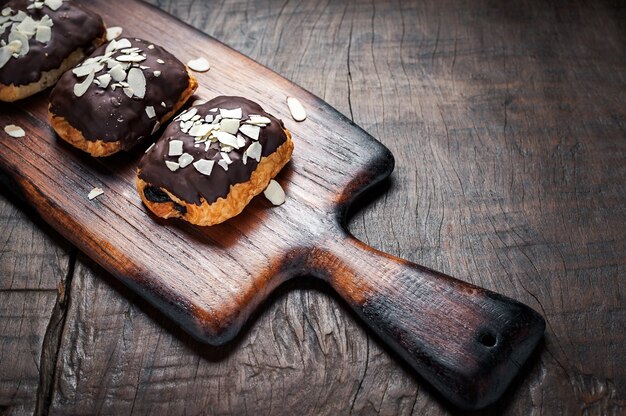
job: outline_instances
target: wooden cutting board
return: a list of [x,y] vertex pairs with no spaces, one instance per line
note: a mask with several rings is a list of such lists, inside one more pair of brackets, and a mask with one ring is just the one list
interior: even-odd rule
[[[51,225],[91,257],[195,337],[210,344],[222,344],[233,338],[257,307],[278,285],[293,277],[315,277],[327,281],[380,337],[453,403],[465,408],[480,408],[494,401],[501,395],[544,333],[544,320],[527,306],[420,266],[377,251],[354,239],[344,230],[345,217],[350,204],[360,194],[389,175],[395,163],[389,150],[322,100],[208,36],[139,1],[116,2],[114,8],[105,0],[84,1],[83,5],[101,14],[108,26],[123,26],[125,36],[143,38],[164,46],[184,62],[204,55],[212,64],[211,72],[197,75],[200,83],[197,98],[211,98],[217,95],[241,95],[259,102],[266,110],[283,119],[294,136],[295,148],[292,161],[277,178],[287,192],[287,203],[276,208],[258,196],[241,215],[215,227],[199,228],[177,221],[163,221],[148,214],[134,188],[135,168],[149,142],[130,153],[96,160],[58,140],[46,122],[48,92],[15,104],[0,104],[0,125],[17,124],[26,129],[27,137],[15,140],[0,130],[0,166],[18,183],[25,197]],[[308,118],[303,124],[292,121],[285,102],[286,96],[297,96],[308,110]],[[106,194],[90,202],[86,197],[93,187],[102,188]]]

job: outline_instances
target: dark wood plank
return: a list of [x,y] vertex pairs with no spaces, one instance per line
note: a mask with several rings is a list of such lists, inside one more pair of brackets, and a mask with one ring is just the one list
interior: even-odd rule
[[68,245],[39,220],[35,223],[2,193],[0,193],[0,378],[0,409],[7,409],[8,414],[33,414],[39,395],[43,393],[40,382],[42,378],[50,379],[52,368],[41,355],[45,353],[51,365],[56,358],[59,336],[55,324],[55,312],[59,307],[64,289],[63,282],[67,274],[70,262]]

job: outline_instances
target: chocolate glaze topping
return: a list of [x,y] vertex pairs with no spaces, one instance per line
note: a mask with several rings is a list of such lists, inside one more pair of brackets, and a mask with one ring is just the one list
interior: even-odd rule
[[[61,7],[55,11],[45,5],[40,9],[35,8],[27,9],[28,6],[33,4],[32,0],[13,0],[0,8],[10,7],[14,11],[22,11],[35,20],[39,20],[47,15],[53,20],[50,42],[39,42],[33,36],[29,41],[29,51],[26,55],[10,59],[0,70],[0,84],[21,86],[39,81],[43,73],[60,67],[62,63],[71,53],[80,48],[88,55],[95,49],[92,41],[105,35],[105,27],[100,16],[84,9],[70,1],[64,1]],[[7,26],[0,34],[0,39],[8,43],[11,26]]]
[[[111,68],[105,64],[103,68],[95,73],[95,81],[82,96],[76,96],[74,87],[85,80],[85,76],[79,77],[72,71],[65,72],[53,90],[50,98],[51,104],[50,111],[56,116],[63,117],[82,133],[86,140],[112,142],[121,141],[122,148],[126,150],[131,148],[143,138],[151,135],[158,127],[158,120],[171,111],[189,86],[190,80],[185,65],[163,48],[140,39],[118,39],[117,42],[130,42],[131,46],[114,52],[110,56],[113,61],[124,55],[123,51],[134,47],[138,54],[144,56],[145,60],[127,65],[125,82],[129,82],[131,68],[141,69],[145,78],[145,94],[143,98],[135,95],[129,97],[122,86],[112,87],[119,82],[111,79],[106,89],[97,85],[97,77],[108,75]],[[90,58],[106,55],[107,44],[97,49]],[[154,116],[150,116],[148,109],[154,111]]]
[[[181,124],[178,118],[169,125],[164,134],[142,159],[139,166],[139,177],[149,184],[144,193],[147,199],[156,202],[162,202],[163,196],[155,187],[166,189],[174,195],[188,203],[200,205],[202,197],[210,204],[228,195],[231,185],[248,181],[259,162],[255,159],[244,155],[255,140],[243,135],[246,144],[238,149],[233,149],[227,154],[231,161],[226,171],[218,162],[224,159],[220,151],[220,142],[198,143],[194,137],[182,131]],[[242,125],[253,115],[263,116],[271,120],[271,123],[260,129],[258,141],[262,148],[261,157],[269,156],[287,140],[283,122],[264,111],[260,105],[245,98],[233,96],[221,96],[193,108],[197,109],[197,114],[203,119],[208,115],[218,115],[221,109],[233,110],[241,107],[242,115],[241,121]],[[168,168],[165,161],[178,162],[181,156],[169,156],[171,140],[180,140],[183,144],[183,152],[193,156],[194,163],[202,159],[213,160],[214,164],[210,175],[200,173],[192,163],[173,172]],[[210,109],[218,109],[211,113]],[[246,164],[242,163],[245,157]]]

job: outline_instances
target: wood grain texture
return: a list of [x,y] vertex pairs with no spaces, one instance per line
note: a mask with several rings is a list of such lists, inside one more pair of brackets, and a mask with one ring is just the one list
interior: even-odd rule
[[[624,12],[608,3],[563,5],[526,2],[515,5],[429,3],[257,2],[232,2],[222,5],[179,1],[161,5],[323,97],[389,146],[398,157],[391,192],[355,217],[349,228],[361,239],[381,249],[505,293],[543,310],[548,320],[547,344],[523,379],[490,414],[620,414],[624,405],[623,293],[624,241],[624,124],[623,94],[624,52],[619,47],[623,34]],[[72,397],[55,388],[55,411],[144,413],[157,408],[175,415],[181,408],[206,413],[317,413],[448,414],[426,387],[385,352],[376,339],[367,335],[323,287],[297,286],[266,309],[229,356],[213,352],[201,357],[184,336],[172,336],[160,317],[149,319],[126,299],[132,295],[110,288],[102,273],[87,264],[83,277],[88,284],[73,293],[76,304],[98,287],[98,312],[80,316],[85,331],[72,343],[74,309],[70,308],[62,358],[76,342],[94,349],[72,362],[59,360],[58,366],[70,374],[89,360],[100,362],[94,371],[82,374],[81,381],[91,380],[96,401],[83,403],[79,398],[90,393],[82,382]],[[126,314],[105,313],[110,303],[122,309],[135,308],[132,322],[137,338],[97,337],[98,332],[129,322]],[[127,388],[128,403],[117,403],[112,396]],[[119,374],[141,374],[144,379],[123,378]],[[294,60],[293,45],[304,51]],[[124,367],[124,373],[109,371],[117,365]]]
[[[64,290],[63,282],[69,272],[70,258],[70,246],[38,218],[32,221],[32,212],[23,204],[13,204],[2,191],[0,195],[0,343],[0,408],[11,407],[11,414],[32,414],[35,410],[42,378],[51,378],[49,373],[54,367],[50,365],[55,360],[59,342],[58,310],[62,301]],[[30,218],[22,212],[23,208],[30,212]]]
[[[158,221],[147,215],[133,184],[140,151],[95,161],[59,141],[45,121],[49,104],[45,94],[9,106],[0,118],[0,124],[17,123],[29,133],[18,141],[6,134],[0,135],[0,163],[19,185],[29,201],[51,225],[110,272],[198,340],[215,346],[232,341],[258,306],[277,286],[293,278],[316,277],[326,280],[360,317],[451,403],[466,409],[482,408],[498,400],[543,335],[545,324],[542,317],[525,305],[386,254],[380,253],[350,237],[341,227],[356,196],[386,178],[393,170],[394,160],[390,151],[323,101],[241,55],[157,9],[133,0],[111,10],[104,2],[92,1],[83,6],[103,15],[108,24],[134,29],[125,36],[144,38],[173,51],[181,44],[190,44],[178,57],[185,62],[202,55],[213,56],[211,73],[198,75],[198,97],[210,98],[219,95],[240,95],[262,103],[267,110],[285,120],[297,149],[280,179],[290,196],[288,203],[270,210],[259,201],[248,206],[244,214],[216,227],[196,227],[174,221]],[[286,97],[298,97],[308,110],[306,123],[294,123],[285,104]],[[105,194],[92,202],[85,196],[96,182]],[[131,17],[141,15],[145,19],[138,23]]]

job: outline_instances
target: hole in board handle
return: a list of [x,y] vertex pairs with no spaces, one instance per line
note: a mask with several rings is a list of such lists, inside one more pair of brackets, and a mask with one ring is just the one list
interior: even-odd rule
[[488,332],[484,332],[479,335],[479,342],[483,345],[490,348],[495,346],[497,341],[496,336]]

